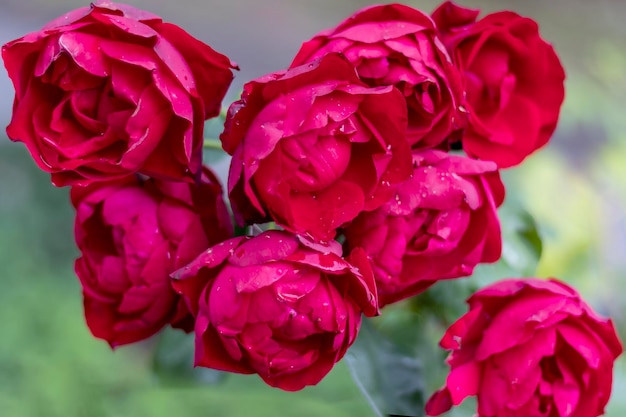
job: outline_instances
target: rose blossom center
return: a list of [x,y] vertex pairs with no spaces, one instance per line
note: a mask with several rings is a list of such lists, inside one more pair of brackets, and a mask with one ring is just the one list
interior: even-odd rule
[[466,72],[467,88],[467,96],[473,108],[478,114],[485,115],[493,114],[507,106],[516,86],[516,76],[511,70],[510,59],[511,61],[510,53],[502,46],[497,42],[488,42],[481,51],[470,64]]
[[[104,77],[91,74],[74,61],[64,50],[39,78],[44,88],[47,99],[54,100],[56,104],[51,113],[50,127],[54,133],[45,136],[47,141],[54,142],[64,147],[78,146],[87,141],[98,148],[109,147],[119,143],[119,139],[125,137],[124,129],[136,106],[130,99],[117,91],[124,88],[114,77]],[[137,76],[136,71],[128,67],[129,72],[136,76],[137,89],[144,84],[144,76]],[[71,156],[80,157],[82,153],[80,148],[75,148]],[[125,68],[116,68],[113,74],[123,72]]]
[[[297,372],[308,368],[322,356],[325,350],[332,351],[334,342],[338,334],[343,334],[346,323],[346,311],[340,306],[336,306],[333,300],[341,298],[335,287],[329,284],[327,278],[317,270],[282,262],[278,262],[264,267],[253,267],[243,272],[239,270],[220,275],[214,285],[209,303],[214,303],[211,318],[228,351],[243,355],[257,373],[269,378]],[[214,304],[232,296],[235,308],[216,308]],[[231,273],[249,275],[235,285]],[[277,281],[269,283],[278,277]]]
[[286,138],[280,144],[284,156],[290,159],[297,168],[288,176],[288,182],[293,190],[301,192],[313,192],[322,190],[329,186],[344,174],[349,164],[351,149],[350,143],[340,136],[319,136],[313,131]]

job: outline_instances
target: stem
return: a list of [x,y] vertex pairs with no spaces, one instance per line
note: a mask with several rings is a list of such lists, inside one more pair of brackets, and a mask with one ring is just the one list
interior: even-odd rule
[[212,138],[204,138],[203,148],[208,149],[213,149],[223,151],[221,143],[218,139]]

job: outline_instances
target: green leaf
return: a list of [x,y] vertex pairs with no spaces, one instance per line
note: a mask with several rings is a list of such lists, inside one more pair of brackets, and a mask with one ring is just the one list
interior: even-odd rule
[[368,319],[364,319],[357,339],[346,355],[346,361],[355,382],[373,409],[377,416],[384,417],[388,415],[423,416],[424,400],[424,385],[422,380],[421,365],[417,358],[404,354],[398,347],[375,329]]
[[535,273],[542,251],[542,242],[534,218],[526,211],[522,207],[510,205],[508,206],[503,206],[499,213],[504,234],[503,256],[511,268],[526,275],[531,275]]
[[194,352],[194,335],[185,333],[179,330],[175,330],[170,328],[165,328],[160,334],[154,351],[153,362],[153,369],[154,373],[163,385],[182,385],[205,384],[210,385],[219,383],[223,381],[227,374],[223,372],[211,369],[203,368],[194,368],[193,364]]
[[493,264],[482,264],[476,267],[472,279],[480,286],[486,285],[498,280],[511,277],[531,277],[535,274],[542,252],[542,241],[534,218],[523,208],[513,200],[504,204],[498,211],[502,232],[503,245],[501,259]]

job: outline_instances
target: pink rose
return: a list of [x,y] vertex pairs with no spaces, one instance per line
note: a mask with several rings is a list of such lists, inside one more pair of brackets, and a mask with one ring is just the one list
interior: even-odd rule
[[438,146],[455,130],[463,127],[464,120],[459,120],[458,108],[463,94],[460,77],[445,48],[437,36],[437,29],[429,16],[420,11],[401,4],[389,4],[364,8],[342,22],[335,28],[321,32],[311,40],[304,43],[294,60],[292,66],[300,65],[333,52],[340,52],[355,65],[361,80],[370,86],[384,86],[391,85],[397,87],[405,97],[408,108],[408,125],[407,138],[412,145],[422,148]]
[[315,244],[284,231],[267,231],[255,237],[238,237],[212,247],[187,266],[173,274],[175,287],[189,302],[196,317],[195,333],[196,337],[195,365],[246,374],[257,373],[269,385],[290,391],[295,391],[319,382],[343,356],[356,337],[363,313],[369,316],[377,314],[376,290],[367,259],[361,250],[356,250],[346,259],[341,258],[341,247],[335,242],[329,245]]
[[245,85],[241,100],[231,105],[221,140],[225,150],[233,156],[229,176],[229,194],[237,222],[262,222],[272,219],[289,231],[310,236],[319,242],[334,239],[336,228],[352,220],[363,210],[373,210],[386,202],[394,192],[394,187],[411,175],[410,149],[405,137],[406,125],[406,106],[400,91],[387,87],[369,88],[359,81],[353,66],[337,54],[330,54],[320,60],[279,73],[268,75]]
[[555,129],[564,97],[564,70],[553,48],[540,37],[536,22],[508,11],[494,13],[476,21],[479,11],[467,9],[446,1],[432,15],[437,24],[440,34],[454,61],[464,76],[467,99],[465,105],[469,114],[469,125],[462,138],[463,149],[471,156],[481,159],[495,161],[502,168],[516,165],[533,152],[547,143]]
[[161,181],[133,176],[113,182],[95,183],[86,187],[72,187],[71,201],[76,209],[75,237],[82,256],[76,261],[75,269],[83,288],[85,316],[88,325],[94,336],[108,341],[112,347],[135,342],[151,336],[168,323],[191,330],[194,322],[186,306],[171,288],[169,274],[188,263],[209,246],[232,236],[232,228],[229,215],[223,200],[221,187],[213,174],[205,168],[200,184]]
[[227,57],[216,52],[175,25],[165,23],[157,16],[125,5],[102,1],[90,7],[78,9],[47,24],[41,31],[32,33],[3,46],[2,55],[7,71],[15,87],[13,117],[6,131],[10,138],[24,143],[41,169],[51,173],[54,185],[86,185],[94,181],[117,179],[136,172],[165,179],[190,180],[200,173],[202,152],[204,119],[218,115],[221,102],[232,79],[231,69],[235,67]]
[[392,199],[375,211],[362,213],[344,230],[347,250],[361,246],[370,258],[376,279],[381,306],[418,294],[438,280],[471,275],[477,263],[498,261],[501,253],[501,237],[499,220],[496,209],[504,200],[504,188],[493,162],[479,161],[434,150],[413,152],[414,171],[412,178],[401,185]]
[[510,279],[493,284],[477,292],[468,301],[471,310],[450,327],[441,341],[441,347],[452,351],[447,361],[451,369],[445,386],[431,397],[426,406],[427,415],[436,416],[459,404],[468,396],[476,395],[478,400],[478,417],[595,417],[603,414],[611,392],[613,362],[623,350],[611,321],[597,315],[580,297],[574,289],[554,279],[548,281],[533,279]]

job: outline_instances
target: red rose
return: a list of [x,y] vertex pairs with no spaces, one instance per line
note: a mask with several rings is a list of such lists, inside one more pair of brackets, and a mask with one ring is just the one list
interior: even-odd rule
[[426,406],[427,415],[436,416],[459,404],[468,396],[478,395],[478,417],[595,417],[603,414],[611,392],[613,362],[623,350],[611,321],[597,315],[580,297],[574,289],[556,280],[533,279],[510,279],[493,284],[477,292],[468,301],[471,310],[450,327],[441,341],[441,347],[452,351],[447,361],[451,369],[445,386],[431,397]]
[[227,57],[216,52],[175,25],[165,23],[158,17],[132,7],[103,1],[71,12],[51,22],[40,31],[26,35],[3,46],[2,54],[7,71],[16,90],[12,120],[6,131],[12,140],[24,142],[40,168],[51,173],[54,185],[85,185],[94,181],[117,179],[136,172],[166,179],[190,179],[200,174],[204,119],[218,115],[221,101],[232,79],[232,64]]
[[381,306],[418,294],[438,280],[471,275],[477,263],[498,261],[501,253],[501,238],[499,221],[496,209],[504,200],[504,188],[493,162],[479,161],[434,150],[413,153],[414,171],[412,177],[398,188],[394,198],[375,211],[362,213],[344,230],[346,239],[345,245],[348,250],[361,246],[370,258],[376,279]]
[[408,125],[407,138],[412,145],[423,148],[437,146],[454,130],[462,127],[458,112],[462,94],[460,77],[445,48],[437,36],[437,29],[429,16],[420,11],[401,4],[389,4],[362,9],[332,29],[321,32],[311,40],[304,43],[294,60],[292,66],[300,65],[333,52],[340,52],[355,65],[361,80],[371,86],[395,86],[404,94],[408,108]]
[[161,181],[133,176],[114,182],[95,183],[86,187],[73,187],[71,191],[72,202],[76,210],[75,237],[82,256],[76,261],[75,269],[83,288],[86,322],[94,336],[108,341],[112,347],[135,342],[151,336],[168,323],[190,330],[194,327],[187,308],[171,288],[169,274],[188,263],[209,246],[232,236],[230,218],[223,200],[221,187],[213,174],[205,168],[200,184]]
[[356,217],[362,210],[372,210],[385,203],[392,196],[394,186],[409,177],[411,170],[409,145],[405,138],[406,124],[406,106],[401,93],[391,87],[367,88],[358,78],[353,66],[336,54],[330,54],[315,62],[256,80],[245,85],[241,100],[231,105],[221,140],[225,150],[233,156],[229,176],[229,192],[234,213],[239,222],[260,222],[272,219],[288,230],[325,241],[333,239],[336,228]]
[[540,37],[536,22],[509,11],[493,13],[476,22],[479,12],[446,2],[433,13],[433,17],[439,28],[442,37],[455,63],[464,75],[467,93],[466,107],[469,114],[469,125],[462,138],[463,149],[470,155],[482,159],[496,161],[500,167],[508,167],[516,165],[533,152],[547,143],[556,127],[561,105],[564,98],[564,70],[553,48]]
[[290,391],[295,391],[319,382],[343,356],[356,337],[360,324],[362,311],[369,316],[377,314],[376,290],[367,259],[361,250],[354,251],[346,260],[341,257],[341,247],[335,241],[330,245],[316,244],[283,231],[269,231],[255,237],[238,237],[212,247],[187,266],[173,274],[175,287],[189,302],[196,317],[195,333],[196,337],[195,365],[244,374],[257,373],[269,385]]

